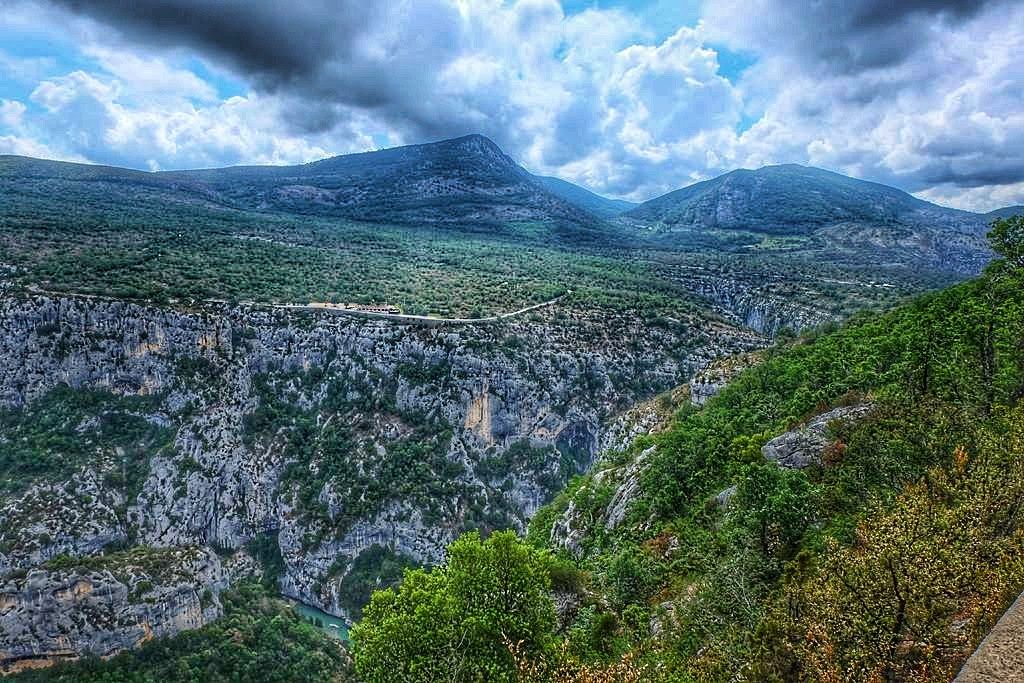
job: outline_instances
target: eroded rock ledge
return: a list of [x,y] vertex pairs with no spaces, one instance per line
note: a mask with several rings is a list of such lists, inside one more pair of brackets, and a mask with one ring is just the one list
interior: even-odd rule
[[19,576],[8,577],[0,586],[0,671],[9,673],[87,654],[107,657],[155,638],[203,626],[223,614],[219,594],[227,586],[227,578],[218,556],[207,549],[180,548],[176,549],[139,549],[126,553],[117,553],[77,566],[63,567],[74,562],[56,560]]

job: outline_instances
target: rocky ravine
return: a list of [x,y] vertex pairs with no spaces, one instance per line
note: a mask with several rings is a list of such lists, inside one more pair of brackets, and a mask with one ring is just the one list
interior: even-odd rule
[[[20,661],[45,662],[88,650],[106,655],[148,637],[203,623],[218,614],[217,592],[245,567],[254,568],[246,544],[257,538],[279,549],[286,568],[279,582],[284,593],[344,617],[351,612],[342,587],[362,553],[377,545],[417,563],[442,560],[444,547],[465,528],[520,527],[572,475],[590,466],[599,450],[624,433],[614,417],[642,398],[676,385],[716,356],[761,345],[761,338],[739,329],[687,319],[644,325],[634,317],[559,309],[496,325],[430,328],[316,313],[224,306],[181,311],[108,300],[36,296],[0,300],[0,443],[38,459],[58,453],[59,467],[21,470],[0,489],[0,570],[9,577],[0,589],[0,655],[10,667]],[[176,549],[203,548],[203,571],[179,568],[169,579],[147,579],[143,586],[166,616],[157,620],[133,607],[143,596],[118,577],[117,548]],[[112,619],[64,621],[56,616],[81,604],[60,602],[80,588],[90,595],[114,595]],[[65,435],[64,452],[36,433],[53,415],[43,433]],[[100,575],[89,565],[101,551],[113,563]],[[212,599],[198,606],[181,595],[199,595],[213,583]],[[234,569],[222,570],[212,547]]]

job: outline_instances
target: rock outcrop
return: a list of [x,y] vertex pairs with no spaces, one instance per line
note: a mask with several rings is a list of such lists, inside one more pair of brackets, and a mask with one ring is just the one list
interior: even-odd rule
[[809,466],[822,464],[822,457],[827,448],[833,444],[834,440],[830,434],[830,426],[834,423],[842,421],[855,420],[869,413],[873,409],[869,403],[850,406],[842,406],[823,413],[796,429],[775,437],[762,447],[762,454],[766,460],[774,462],[781,467],[796,469],[802,469]]
[[[641,478],[648,461],[655,452],[656,446],[650,446],[622,465],[609,465],[596,471],[584,485],[585,490],[580,491],[568,502],[567,506],[553,523],[550,536],[552,547],[561,549],[578,558],[584,554],[584,541],[598,526],[611,531],[624,522],[632,504],[640,492]],[[606,487],[612,491],[606,503],[593,510],[584,510],[580,503]]]
[[796,332],[813,328],[836,319],[835,314],[814,304],[801,302],[772,292],[769,283],[753,283],[743,280],[732,280],[714,276],[686,278],[682,283],[696,294],[706,299],[726,317],[733,321],[768,337],[775,337],[783,328]]
[[170,551],[149,550],[125,554],[117,554],[66,569],[43,566],[16,577],[8,576],[0,585],[0,671],[9,672],[42,666],[88,654],[107,657],[151,639],[202,626],[221,615],[222,609],[218,596],[226,585],[225,573],[217,556],[209,550],[183,548]]
[[689,383],[690,402],[696,406],[701,407],[728,385],[730,381],[759,360],[761,354],[751,353],[729,357],[715,362],[697,373]]
[[613,494],[604,514],[604,524],[606,528],[613,529],[620,525],[625,519],[631,504],[638,494],[640,489],[640,477],[646,466],[648,460],[656,450],[656,446],[651,446],[640,453],[623,471]]

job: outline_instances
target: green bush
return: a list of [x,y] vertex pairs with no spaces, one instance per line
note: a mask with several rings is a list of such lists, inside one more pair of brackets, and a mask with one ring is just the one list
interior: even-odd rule
[[465,534],[450,546],[446,564],[431,571],[407,570],[400,587],[374,593],[361,621],[351,631],[357,672],[365,683],[383,683],[395,680],[414,681],[516,681],[516,671],[508,645],[517,643],[522,651],[538,655],[550,648],[556,618],[549,592],[549,556],[521,542],[513,532],[496,532],[483,542],[476,533]]

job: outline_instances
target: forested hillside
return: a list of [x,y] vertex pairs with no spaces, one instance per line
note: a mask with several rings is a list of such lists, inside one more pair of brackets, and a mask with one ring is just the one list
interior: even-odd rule
[[526,541],[459,541],[446,568],[409,573],[400,589],[376,593],[353,637],[357,667],[365,680],[432,680],[427,661],[451,661],[453,680],[725,681],[948,681],[1024,584],[1024,355],[1024,221],[999,221],[990,238],[1001,256],[979,279],[919,299],[886,315],[863,314],[842,327],[797,339],[742,374],[701,409],[684,406],[669,429],[607,458],[535,517]]
[[0,683],[959,683],[1024,682],[1024,87],[1024,0],[287,0],[0,0]]

